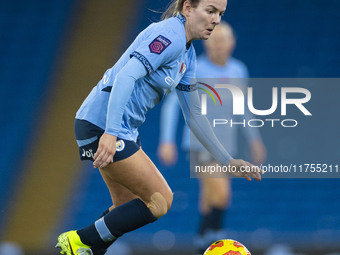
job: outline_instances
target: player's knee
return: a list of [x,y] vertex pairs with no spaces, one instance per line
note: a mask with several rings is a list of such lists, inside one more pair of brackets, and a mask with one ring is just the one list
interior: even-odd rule
[[147,205],[152,214],[157,218],[159,218],[163,216],[167,213],[171,206],[173,198],[172,192],[170,190],[164,197],[161,193],[157,192],[152,195],[150,201]]

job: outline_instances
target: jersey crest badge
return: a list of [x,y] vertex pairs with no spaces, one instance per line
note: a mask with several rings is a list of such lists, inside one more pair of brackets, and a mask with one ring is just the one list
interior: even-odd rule
[[125,144],[123,140],[118,140],[116,143],[116,151],[118,151],[118,152],[123,150],[125,148]]
[[160,35],[154,39],[149,45],[149,48],[151,53],[160,54],[171,44],[171,41],[165,37],[161,35]]
[[180,69],[179,73],[182,74],[184,74],[186,70],[186,68],[187,68],[185,63],[183,62]]

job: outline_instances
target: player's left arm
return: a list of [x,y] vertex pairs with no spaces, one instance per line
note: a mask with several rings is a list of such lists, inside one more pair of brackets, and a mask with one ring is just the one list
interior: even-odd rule
[[[201,114],[201,109],[199,96],[198,92],[195,88],[195,84],[190,85],[190,82],[194,83],[194,80],[189,81],[191,77],[195,77],[196,63],[195,59],[191,62],[192,64],[187,71],[186,76],[182,79],[180,84],[176,87],[176,91],[183,114],[186,122],[194,134],[205,148],[215,157],[215,159],[225,166],[227,165],[236,167],[237,171],[230,173],[238,177],[243,177],[250,181],[252,177],[257,180],[261,180],[260,170],[252,165],[250,163],[240,159],[233,159],[216,137],[212,128],[207,118]],[[240,171],[242,167],[251,167],[255,171],[249,172],[244,172]]]
[[[238,177],[243,177],[250,181],[252,177],[253,178],[260,181],[261,180],[260,169],[245,161],[241,159],[233,159],[216,137],[212,128],[207,118],[203,115],[201,113],[200,101],[198,92],[193,85],[188,85],[180,84],[176,89],[176,91],[185,120],[187,124],[190,128],[193,133],[201,143],[214,157],[218,161],[224,166],[235,167],[235,171],[228,172],[231,174]],[[246,169],[251,169],[251,171],[243,171]]]

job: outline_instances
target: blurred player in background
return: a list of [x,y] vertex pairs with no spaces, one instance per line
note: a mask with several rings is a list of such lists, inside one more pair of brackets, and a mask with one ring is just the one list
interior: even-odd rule
[[167,213],[172,203],[173,194],[166,181],[151,160],[140,147],[138,128],[145,120],[145,114],[175,88],[186,120],[197,137],[200,137],[200,141],[221,164],[233,166],[238,170],[234,175],[248,179],[261,180],[260,169],[255,168],[253,172],[240,171],[240,167],[255,167],[248,162],[238,159],[233,159],[217,139],[207,119],[201,114],[198,95],[195,85],[190,86],[190,80],[195,77],[196,55],[191,42],[196,39],[208,39],[226,9],[227,0],[176,0],[170,6],[163,21],[152,24],[141,32],[113,67],[106,71],[103,77],[90,93],[76,114],[75,131],[80,154],[82,160],[93,160],[93,166],[99,169],[111,195],[113,206],[92,224],[80,230],[65,232],[58,237],[57,247],[61,249],[61,253],[69,255],[102,254],[120,236],[155,221]]
[[[235,37],[232,28],[228,23],[221,21],[208,40],[204,42],[206,54],[200,56],[197,60],[197,65],[196,78],[215,78],[217,82],[227,78],[240,78],[240,84],[244,84],[243,91],[246,87],[246,78],[248,78],[248,72],[246,66],[240,61],[231,56],[235,47]],[[231,184],[229,178],[207,178],[201,175],[200,182],[200,206],[201,220],[198,233],[196,240],[196,248],[197,254],[203,254],[204,250],[214,241],[225,238],[222,231],[223,221],[223,217],[230,201],[231,193]],[[175,164],[177,160],[177,150],[175,138],[176,134],[179,112],[179,104],[175,93],[171,93],[164,101],[161,112],[161,123],[160,142],[158,150],[158,154],[160,159],[164,164],[169,166]],[[182,148],[190,154],[190,160],[196,165],[216,165],[217,161],[214,158],[198,141],[192,133],[190,138],[190,128],[185,125],[183,135]],[[263,163],[266,157],[266,151],[259,132],[257,128],[245,127],[241,127],[250,146],[253,163],[258,164]],[[237,154],[237,127],[225,129],[223,131],[223,138],[217,136],[228,151],[234,156]],[[224,98],[220,93],[224,105],[223,116],[227,119],[232,119],[232,98]],[[245,116],[245,119],[252,119],[249,113]]]

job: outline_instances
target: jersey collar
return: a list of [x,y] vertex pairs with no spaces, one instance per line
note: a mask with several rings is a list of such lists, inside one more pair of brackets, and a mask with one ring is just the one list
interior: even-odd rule
[[[181,23],[185,24],[186,20],[185,16],[180,13],[176,16],[180,21]],[[192,43],[187,43],[186,46],[187,51],[190,47],[192,45],[190,44]]]
[[[182,13],[178,13],[176,17],[181,23],[185,24],[185,23],[187,20]],[[190,48],[191,44],[191,41],[189,44],[188,42],[185,46],[186,49],[188,50]]]
[[185,16],[180,13],[177,15],[177,18],[184,24],[186,22],[186,20]]

